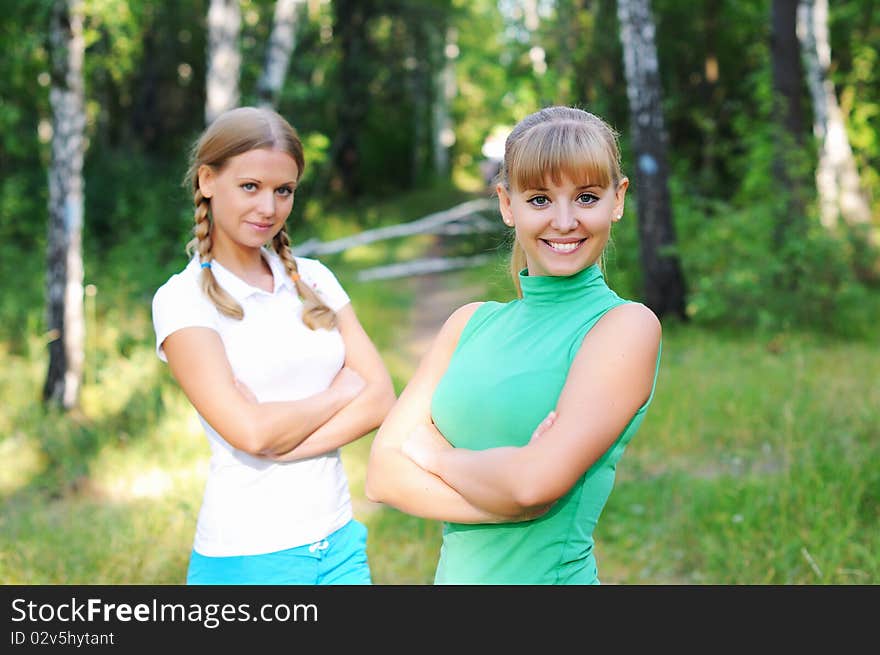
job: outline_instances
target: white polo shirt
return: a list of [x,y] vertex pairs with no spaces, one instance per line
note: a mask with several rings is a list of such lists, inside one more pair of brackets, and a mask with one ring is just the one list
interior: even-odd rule
[[[203,293],[198,282],[201,271],[198,257],[194,257],[183,271],[174,275],[156,291],[151,305],[158,357],[167,362],[162,346],[166,337],[179,329],[196,326],[213,329],[220,335],[235,376],[247,385],[261,402],[295,400],[326,390],[343,365],[345,356],[344,343],[338,329],[308,329],[301,320],[302,304],[278,254],[263,248],[263,255],[272,270],[275,290],[271,293],[255,288],[214,261],[211,267],[217,281],[244,309],[244,319],[236,320],[222,315]],[[193,546],[198,553],[208,556],[250,555],[272,552],[319,541],[352,519],[350,493],[339,450],[301,461],[280,463],[248,454],[231,446],[199,415],[211,448],[210,466]],[[338,312],[350,299],[331,271],[315,259],[296,257],[299,273],[331,309]]]

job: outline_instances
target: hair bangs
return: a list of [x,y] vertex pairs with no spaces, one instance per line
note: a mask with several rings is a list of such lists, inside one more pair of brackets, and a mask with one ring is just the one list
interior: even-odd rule
[[518,190],[542,188],[549,182],[560,184],[567,180],[578,186],[598,186],[605,188],[615,180],[618,160],[609,143],[599,135],[593,127],[582,122],[564,121],[537,125],[524,134],[515,151],[511,153],[508,169],[511,175],[509,183]]
[[239,107],[224,112],[208,127],[193,148],[190,159],[192,163],[186,178],[194,181],[199,166],[205,164],[213,167],[222,168],[230,158],[252,150],[264,148],[281,150],[291,155],[297,164],[298,181],[302,176],[305,165],[303,148],[297,132],[284,118],[272,110],[252,107]]

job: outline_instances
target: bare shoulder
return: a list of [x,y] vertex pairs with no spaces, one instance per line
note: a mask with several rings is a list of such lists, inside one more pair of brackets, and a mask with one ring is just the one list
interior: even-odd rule
[[629,302],[613,308],[604,315],[587,335],[585,339],[585,345],[588,341],[599,342],[604,346],[613,346],[617,344],[630,350],[643,350],[648,354],[656,351],[662,337],[662,329],[660,321],[654,312],[643,304],[635,302]]
[[446,321],[444,325],[444,329],[448,326],[459,334],[467,323],[479,307],[485,304],[481,301],[475,301],[464,305],[455,310]]
[[627,302],[611,309],[600,319],[596,326],[608,330],[624,330],[631,334],[637,335],[641,334],[648,338],[659,338],[662,331],[661,324],[655,313],[644,304],[635,302]]

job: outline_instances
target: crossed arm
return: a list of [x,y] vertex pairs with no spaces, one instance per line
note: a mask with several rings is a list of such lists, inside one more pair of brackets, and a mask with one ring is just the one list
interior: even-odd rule
[[345,342],[346,354],[345,367],[357,372],[367,384],[362,392],[292,449],[273,458],[279,461],[289,461],[302,459],[329,452],[365,435],[380,425],[390,410],[396,399],[391,378],[377,350],[357,319],[350,303],[338,312],[338,326]]
[[502,522],[510,519],[483,509],[469,502],[457,491],[439,477],[421,468],[401,450],[401,445],[414,430],[433,428],[430,412],[430,404],[434,389],[445,371],[463,328],[480,303],[472,303],[459,309],[448,318],[409,382],[379,429],[371,447],[366,478],[366,495],[370,500],[387,503],[404,512],[426,518],[467,523],[487,523]]
[[451,316],[374,440],[367,475],[367,494],[371,499],[388,503],[405,512],[440,520],[477,523],[523,520],[539,515],[570,489],[579,477],[606,451],[649,396],[653,383],[661,334],[659,321],[649,309],[639,304],[626,304],[609,311],[588,333],[575,357],[555,410],[535,430],[529,443],[521,447],[501,447],[478,451],[453,448],[437,430],[430,419],[430,399],[436,385],[446,368],[462,329],[476,306],[465,306]]
[[270,457],[283,461],[309,457],[331,451],[364,435],[379,425],[396,398],[390,377],[377,351],[359,322],[349,303],[337,313],[339,329],[345,344],[346,357],[344,367],[326,390],[299,400],[258,403],[237,383],[219,335],[209,328],[193,327],[178,330],[165,339],[163,347],[172,373],[195,408],[226,441],[236,448],[253,455]]

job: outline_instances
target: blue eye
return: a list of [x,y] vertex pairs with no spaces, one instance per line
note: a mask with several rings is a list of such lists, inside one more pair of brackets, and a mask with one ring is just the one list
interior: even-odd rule
[[596,202],[600,199],[597,196],[591,193],[583,193],[578,196],[578,201],[585,204],[591,204]]
[[293,189],[289,187],[285,186],[276,190],[276,193],[285,198],[293,195]]
[[255,184],[251,182],[247,182],[240,185],[243,190],[248,191],[252,191],[256,189],[256,184]]
[[530,204],[537,207],[542,207],[549,204],[549,199],[544,195],[538,195],[534,196],[527,201]]

